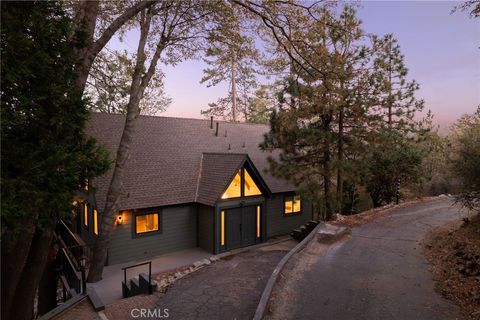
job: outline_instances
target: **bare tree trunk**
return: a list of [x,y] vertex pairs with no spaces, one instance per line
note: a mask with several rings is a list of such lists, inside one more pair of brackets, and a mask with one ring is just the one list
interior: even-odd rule
[[38,315],[42,315],[48,312],[52,309],[56,307],[57,303],[57,283],[56,272],[55,270],[57,265],[56,262],[56,252],[54,242],[52,240],[49,250],[43,274],[40,280],[39,286],[38,301]]
[[339,128],[339,132],[337,150],[338,163],[337,176],[337,188],[336,192],[337,212],[341,213],[342,209],[343,199],[343,161],[344,157],[343,146],[343,140],[344,118],[344,111],[342,106],[339,113],[339,120],[338,124]]
[[232,92],[231,96],[232,102],[232,122],[236,122],[237,101],[237,97],[236,78],[236,61],[235,54],[233,54],[233,56],[231,66],[231,78]]
[[108,191],[102,221],[100,232],[94,247],[94,252],[88,275],[88,282],[96,282],[102,279],[102,273],[106,258],[109,241],[114,224],[114,219],[120,208],[119,202],[122,191],[122,187],[125,168],[130,152],[130,146],[135,132],[137,119],[140,112],[139,104],[147,86],[156,69],[156,66],[161,54],[165,48],[168,39],[163,36],[158,44],[156,50],[146,74],[142,77],[146,59],[145,48],[150,26],[151,17],[150,13],[142,13],[141,33],[137,51],[137,59],[130,91],[130,98],[127,108],[127,114],[124,128],[117,152],[114,170]]
[[29,220],[25,221],[25,228],[17,232],[7,230],[2,234],[1,245],[1,319],[10,319],[10,311],[16,289],[28,257],[35,227],[36,216]]
[[89,73],[95,59],[98,54],[105,46],[119,29],[129,20],[135,16],[141,11],[152,6],[158,2],[158,0],[148,1],[140,1],[128,8],[109,25],[98,39],[94,41],[93,36],[95,32],[96,21],[98,16],[99,5],[99,1],[82,0],[79,4],[78,10],[75,15],[74,20],[76,27],[76,32],[83,32],[88,35],[85,46],[76,52],[78,59],[78,63],[76,67],[76,71],[78,77],[75,83],[76,87],[83,93]]
[[46,263],[49,250],[53,237],[53,231],[47,230],[41,231],[37,228],[34,234],[29,252],[27,261],[23,270],[15,292],[11,307],[10,314],[8,319],[23,320],[31,320],[33,312],[34,300],[36,290],[39,285],[40,279]]
[[327,148],[324,152],[324,163],[323,167],[324,175],[324,186],[325,208],[326,212],[325,216],[326,220],[330,220],[332,216],[333,212],[332,200],[331,195],[331,177],[330,154],[330,150]]

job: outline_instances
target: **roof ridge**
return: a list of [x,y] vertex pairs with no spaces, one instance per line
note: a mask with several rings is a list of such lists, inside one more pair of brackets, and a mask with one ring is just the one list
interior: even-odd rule
[[207,155],[237,155],[248,156],[248,153],[229,152],[202,152],[202,155],[206,154]]
[[[150,115],[144,115],[140,114],[139,117],[150,118],[176,119],[183,120],[191,120],[209,122],[212,120],[210,119],[195,118],[187,117],[172,116]],[[239,125],[260,126],[269,126],[266,124],[255,123],[245,122],[232,122],[224,120],[214,119],[214,122],[217,122],[225,124],[234,125]],[[92,111],[90,113],[92,114],[96,114],[108,116],[121,116],[125,117],[126,115],[127,114],[113,113],[96,112]]]

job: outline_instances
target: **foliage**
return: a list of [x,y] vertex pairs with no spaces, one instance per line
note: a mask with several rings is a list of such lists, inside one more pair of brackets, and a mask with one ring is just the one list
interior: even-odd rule
[[200,113],[208,117],[213,116],[234,121],[234,122],[241,118],[239,112],[243,113],[243,120],[247,119],[248,98],[253,88],[256,87],[256,76],[258,72],[255,67],[258,63],[259,53],[255,46],[255,41],[253,35],[248,33],[249,27],[244,15],[240,9],[235,5],[221,2],[217,4],[214,15],[217,20],[216,26],[209,32],[208,43],[204,60],[209,67],[204,70],[204,76],[201,80],[201,83],[206,83],[208,87],[215,86],[224,82],[228,83],[229,91],[227,96],[220,98],[215,102],[209,103],[208,108]]
[[472,18],[476,18],[480,17],[480,2],[477,0],[469,0],[462,3],[463,4],[456,5],[452,11],[452,13],[453,13],[459,10],[462,11],[467,11],[471,19]]
[[480,211],[480,120],[480,105],[475,113],[462,116],[453,126],[449,137],[452,150],[450,161],[451,169],[461,180],[461,192],[456,196],[456,200],[464,206],[472,210]]
[[38,228],[51,228],[56,218],[68,219],[73,195],[86,176],[93,177],[104,172],[108,166],[107,156],[104,150],[100,149],[92,139],[86,138],[82,131],[88,116],[84,102],[73,84],[76,76],[73,72],[74,60],[73,49],[68,40],[71,30],[71,21],[57,2],[27,2],[23,3],[11,2],[3,2],[2,7],[1,48],[1,99],[2,183],[2,234],[5,229],[22,229],[24,219],[33,216],[35,212],[39,212]]
[[392,202],[396,195],[398,183],[403,184],[411,182],[416,182],[419,178],[422,155],[417,145],[409,139],[393,131],[386,130],[379,133],[376,143],[372,143],[368,145],[366,155],[363,160],[362,181],[370,195],[372,199],[374,207],[380,206]]
[[264,124],[268,124],[272,113],[275,106],[276,100],[273,96],[271,91],[273,86],[261,85],[255,92],[254,96],[248,98],[247,112],[246,113],[247,115],[246,122],[253,123]]
[[[131,84],[134,66],[135,57],[130,57],[127,52],[120,52],[103,50],[96,58],[87,81],[86,94],[90,98],[89,109],[93,111],[108,113],[120,113],[125,114],[129,98]],[[163,79],[165,75],[158,69],[147,87],[140,103],[141,114],[150,115],[154,115],[164,111],[171,104],[171,99],[165,96]]]

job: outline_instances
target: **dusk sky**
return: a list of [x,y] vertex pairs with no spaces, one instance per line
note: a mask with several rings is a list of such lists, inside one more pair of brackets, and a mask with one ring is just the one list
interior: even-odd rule
[[[363,1],[357,13],[363,22],[363,28],[366,32],[382,35],[392,32],[399,42],[409,70],[409,78],[417,81],[421,87],[417,96],[425,100],[425,110],[431,109],[435,116],[434,121],[442,126],[442,131],[464,113],[472,113],[480,103],[480,19],[471,19],[466,12],[451,13],[452,8],[460,2],[432,1]],[[160,115],[179,117],[202,118],[199,111],[228,92],[226,85],[210,88],[199,83],[205,64],[201,61],[186,61],[174,67],[162,67],[166,75],[165,84],[167,95],[173,99],[169,109]],[[135,41],[130,42],[127,35],[126,45],[132,49],[136,47]],[[117,47],[114,42],[111,47]]]

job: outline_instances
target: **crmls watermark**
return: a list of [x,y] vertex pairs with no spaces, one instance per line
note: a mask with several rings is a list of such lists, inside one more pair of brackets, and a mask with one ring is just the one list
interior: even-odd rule
[[155,309],[139,308],[135,308],[131,310],[131,317],[137,319],[159,319],[168,318],[169,316],[169,309],[164,308],[166,309],[159,308]]

